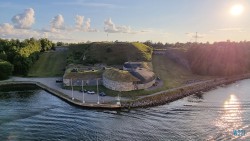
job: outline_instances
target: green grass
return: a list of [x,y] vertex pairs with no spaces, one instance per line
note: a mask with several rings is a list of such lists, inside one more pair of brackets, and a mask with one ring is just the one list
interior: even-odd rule
[[28,74],[28,76],[33,77],[45,77],[62,76],[64,73],[64,69],[66,65],[66,60],[67,52],[44,52],[40,57],[38,61],[36,61],[34,65],[31,68]]
[[[83,44],[69,47],[70,51],[71,51],[68,56],[68,63],[80,63],[89,64],[98,63],[102,63],[110,65],[122,65],[124,62],[129,61],[151,61],[152,48],[141,43],[93,43],[89,44]],[[85,62],[82,59],[84,54],[86,58]]]
[[159,76],[162,81],[163,79],[164,85],[164,86],[159,89],[162,90],[163,90],[181,86],[182,85],[188,80],[201,80],[211,78],[208,76],[201,76],[193,74],[191,71],[173,61],[166,56],[164,55],[153,55],[152,59],[153,69],[157,76]]
[[141,53],[144,58],[146,58],[146,60],[151,60],[152,59],[152,55],[153,49],[150,47],[142,43],[134,42],[132,43],[131,44],[135,47],[140,51],[141,51]]

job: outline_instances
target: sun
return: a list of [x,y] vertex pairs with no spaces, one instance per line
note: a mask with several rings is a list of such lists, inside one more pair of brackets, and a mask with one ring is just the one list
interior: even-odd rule
[[230,13],[235,16],[241,15],[243,13],[244,7],[240,4],[236,4],[238,5],[233,5],[231,8]]

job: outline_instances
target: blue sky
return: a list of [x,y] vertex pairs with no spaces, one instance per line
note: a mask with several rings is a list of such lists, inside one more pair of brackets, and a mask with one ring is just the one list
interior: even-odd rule
[[[151,40],[154,42],[172,43],[177,42],[195,42],[194,38],[195,32],[198,32],[198,42],[209,42],[230,40],[235,41],[250,40],[250,0],[44,0],[40,1],[28,0],[0,0],[0,38],[18,38],[20,39],[33,37],[38,38],[45,37],[55,41],[74,42],[99,41],[142,41]],[[235,16],[230,13],[230,9],[234,4],[239,4],[243,6],[243,12],[239,15]]]

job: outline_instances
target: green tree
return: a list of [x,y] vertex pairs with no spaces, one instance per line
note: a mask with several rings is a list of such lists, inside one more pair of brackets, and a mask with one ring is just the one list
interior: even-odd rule
[[6,79],[12,74],[13,70],[13,65],[10,63],[6,61],[0,60],[0,80],[5,79]]
[[51,41],[46,38],[43,38],[39,40],[41,45],[41,51],[46,51],[52,49],[52,47],[55,45],[51,42],[53,41]]

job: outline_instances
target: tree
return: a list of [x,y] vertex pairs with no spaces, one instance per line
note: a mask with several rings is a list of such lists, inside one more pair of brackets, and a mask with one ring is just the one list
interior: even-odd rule
[[65,44],[62,42],[57,42],[57,44],[55,45],[59,46],[63,46]]
[[13,65],[10,63],[6,61],[0,60],[0,80],[5,79],[6,79],[12,74],[13,70]]
[[0,51],[0,60],[5,60],[6,61],[7,60],[7,56],[5,52],[6,51]]
[[55,45],[51,42],[53,41],[51,41],[46,38],[43,38],[39,40],[41,45],[41,49],[42,47],[41,51],[46,51],[52,49],[52,47]]

